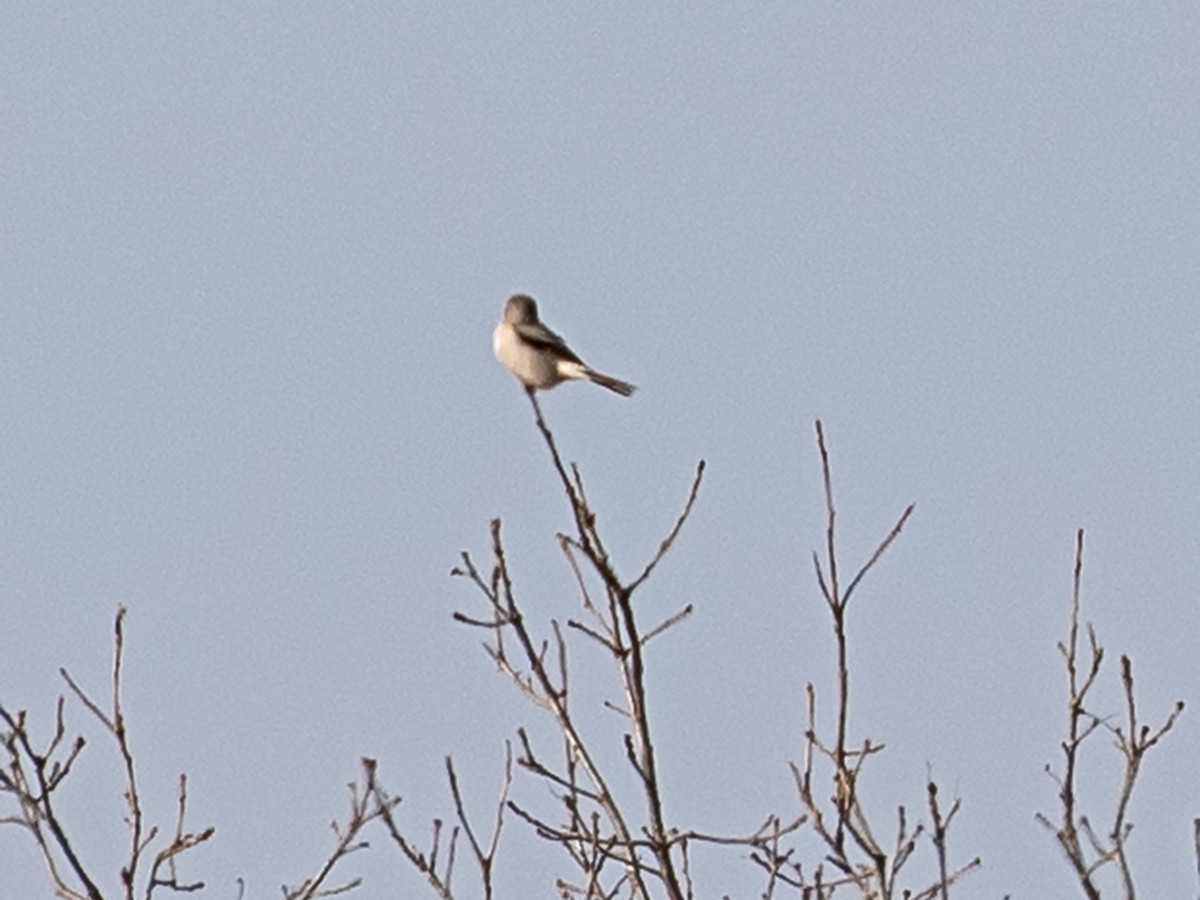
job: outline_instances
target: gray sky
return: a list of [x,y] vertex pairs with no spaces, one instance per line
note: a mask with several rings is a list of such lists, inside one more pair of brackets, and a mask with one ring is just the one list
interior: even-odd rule
[[[831,639],[808,559],[824,528],[813,419],[830,432],[846,567],[861,560],[909,501],[916,517],[853,606],[854,735],[887,742],[863,789],[878,821],[923,803],[927,767],[965,802],[951,839],[954,858],[984,857],[963,896],[1067,897],[1075,883],[1034,811],[1057,812],[1043,764],[1059,761],[1065,690],[1056,648],[1067,619],[1074,528],[1088,529],[1084,603],[1112,657],[1096,706],[1120,713],[1116,655],[1131,654],[1147,721],[1196,696],[1200,425],[1200,10],[1177,4],[873,4],[817,9],[789,3],[577,8],[522,1],[505,5],[339,4],[10,5],[0,20],[0,610],[0,697],[47,734],[60,664],[102,694],[116,604],[130,605],[127,708],[150,813],[167,825],[176,773],[190,773],[191,821],[219,829],[184,869],[227,899],[242,876],[255,898],[304,879],[325,855],[360,755],[375,755],[413,833],[450,811],[440,760],[453,753],[481,816],[497,788],[505,737],[536,720],[449,613],[480,608],[468,585],[446,577],[462,548],[486,557],[488,519],[503,516],[518,585],[533,616],[567,618],[578,608],[553,535],[571,524],[519,388],[490,355],[490,331],[509,292],[526,291],[587,361],[642,388],[629,402],[584,384],[547,394],[544,407],[567,455],[582,465],[621,572],[635,572],[675,518],[698,459],[710,464],[693,523],[640,599],[649,623],[692,601],[693,620],[652,647],[652,704],[674,825],[742,831],[797,807],[786,762],[800,757],[804,681],[831,698]],[[1194,894],[1195,726],[1191,712],[1149,760],[1134,804],[1132,856],[1145,896]],[[89,860],[114,859],[124,843],[114,757],[96,738],[64,799]],[[30,840],[0,829],[0,857],[11,897],[50,896]],[[696,862],[703,896],[752,895],[760,879],[736,854],[704,851]],[[369,876],[362,898],[418,892],[420,884],[380,840],[350,867]],[[529,842],[511,831],[504,896],[548,896],[559,858],[531,867]],[[1116,793],[1117,759],[1101,739],[1087,797],[1098,819]]]

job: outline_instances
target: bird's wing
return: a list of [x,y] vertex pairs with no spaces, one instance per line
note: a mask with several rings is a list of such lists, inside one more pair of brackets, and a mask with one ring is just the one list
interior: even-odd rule
[[517,333],[522,340],[533,346],[547,351],[559,358],[575,362],[582,362],[578,356],[570,349],[559,335],[540,323],[522,323],[514,326]]

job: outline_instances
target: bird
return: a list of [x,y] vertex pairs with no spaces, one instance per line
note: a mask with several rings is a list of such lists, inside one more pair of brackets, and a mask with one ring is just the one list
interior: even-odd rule
[[525,387],[530,394],[537,390],[549,390],[568,380],[588,380],[625,397],[632,395],[636,386],[591,369],[570,349],[562,338],[539,321],[537,302],[526,294],[515,294],[507,300],[502,317],[493,334],[493,347],[496,357]]

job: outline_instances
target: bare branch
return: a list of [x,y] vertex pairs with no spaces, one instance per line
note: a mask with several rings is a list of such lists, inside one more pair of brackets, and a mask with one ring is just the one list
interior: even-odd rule
[[[0,706],[0,715],[8,729],[2,740],[8,756],[7,774],[0,778],[0,792],[14,795],[21,814],[0,819],[0,824],[17,824],[34,838],[58,897],[97,900],[103,893],[76,853],[53,799],[71,772],[87,741],[80,735],[66,748],[65,699],[60,696],[56,704],[55,730],[44,752],[34,750],[26,725],[26,713],[11,715]],[[122,763],[125,783],[126,823],[129,830],[129,851],[120,869],[121,895],[131,900],[139,893],[149,900],[160,887],[184,893],[201,890],[203,882],[180,882],[175,866],[179,855],[211,838],[215,831],[211,827],[198,832],[185,831],[186,781],[181,775],[176,828],[171,842],[156,853],[143,887],[139,887],[139,865],[160,832],[157,827],[145,827],[135,763],[123,709],[124,624],[128,609],[121,605],[115,617],[110,709],[105,709],[80,687],[65,668],[59,670],[70,691],[113,739]],[[82,891],[67,883],[68,876],[82,884]]]
[[628,586],[627,591],[631,593],[647,580],[657,565],[671,548],[689,517],[696,501],[705,470],[705,461],[701,460],[698,464],[688,497],[684,507],[671,530],[661,543],[657,551],[641,572]]
[[359,837],[369,821],[386,817],[393,808],[401,802],[399,798],[391,798],[381,794],[376,783],[377,760],[365,757],[361,761],[361,780],[347,785],[350,796],[350,812],[344,826],[335,821],[330,824],[335,836],[334,848],[315,874],[295,888],[282,887],[285,900],[308,900],[345,894],[361,885],[361,879],[356,877],[331,887],[324,887],[335,868],[347,857],[368,847],[368,842]]
[[[1081,528],[1076,535],[1070,621],[1067,642],[1059,644],[1067,674],[1068,698],[1067,736],[1061,745],[1064,756],[1064,772],[1059,776],[1047,765],[1046,770],[1056,783],[1062,812],[1060,824],[1055,825],[1048,816],[1038,813],[1034,820],[1053,833],[1087,897],[1096,900],[1101,894],[1093,876],[1109,864],[1116,866],[1126,900],[1135,897],[1134,879],[1127,854],[1127,845],[1133,826],[1127,820],[1127,811],[1146,752],[1172,729],[1185,706],[1180,700],[1158,730],[1139,724],[1131,660],[1126,656],[1121,656],[1121,675],[1126,711],[1125,728],[1113,726],[1087,709],[1087,698],[1098,677],[1104,655],[1091,624],[1087,626],[1089,658],[1085,673],[1081,678],[1079,642],[1084,533]],[[1079,808],[1078,773],[1083,744],[1101,726],[1112,734],[1124,760],[1124,770],[1111,825],[1102,837]]]

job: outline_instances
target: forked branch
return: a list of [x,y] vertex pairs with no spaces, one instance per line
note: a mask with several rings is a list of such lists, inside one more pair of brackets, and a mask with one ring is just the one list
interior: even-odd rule
[[[102,900],[102,889],[76,850],[55,800],[87,742],[80,735],[66,749],[65,700],[60,696],[56,707],[55,730],[45,749],[37,751],[29,734],[26,711],[11,713],[0,704],[0,718],[6,728],[0,736],[8,760],[0,777],[0,796],[9,795],[16,801],[17,813],[0,817],[0,824],[10,824],[25,829],[33,838],[58,896],[70,900]],[[140,875],[143,859],[160,832],[156,826],[146,829],[135,761],[123,707],[124,622],[128,611],[121,605],[114,620],[114,646],[109,707],[102,707],[79,685],[65,668],[59,671],[69,689],[114,741],[124,774],[125,821],[129,830],[129,849],[120,870],[120,895],[130,900],[139,895],[150,900],[160,888],[183,893],[203,890],[203,881],[180,881],[176,867],[179,856],[210,839],[216,831],[211,827],[192,832],[185,827],[187,796],[186,775],[179,776],[176,823],[170,843],[155,852],[143,884]]]
[[[1061,812],[1057,824],[1040,812],[1035,819],[1053,834],[1073,870],[1086,897],[1096,900],[1102,895],[1095,876],[1109,864],[1116,867],[1125,900],[1134,900],[1136,889],[1126,848],[1134,826],[1127,819],[1129,805],[1146,753],[1173,728],[1185,705],[1179,700],[1158,728],[1140,724],[1137,710],[1132,664],[1128,656],[1121,656],[1121,677],[1126,717],[1124,728],[1091,711],[1089,698],[1102,667],[1104,652],[1090,623],[1087,627],[1087,655],[1084,659],[1080,645],[1081,615],[1081,585],[1083,565],[1084,533],[1080,528],[1076,534],[1070,617],[1067,641],[1058,645],[1067,673],[1067,735],[1062,743],[1063,769],[1060,775],[1048,764],[1045,770],[1057,786]],[[1096,832],[1080,808],[1079,768],[1085,742],[1101,728],[1110,732],[1123,759],[1123,772],[1110,827],[1102,834]]]

